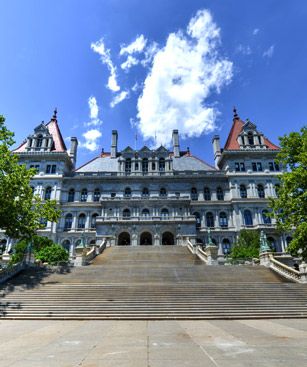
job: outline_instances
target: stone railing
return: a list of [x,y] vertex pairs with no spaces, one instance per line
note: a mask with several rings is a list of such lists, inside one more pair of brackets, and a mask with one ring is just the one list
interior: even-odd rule
[[273,254],[270,252],[260,253],[260,265],[263,265],[271,269],[277,273],[285,278],[293,281],[299,283],[307,283],[307,264],[303,262],[299,267],[299,270],[296,270],[288,266],[274,258]]
[[208,254],[199,246],[197,246],[196,249],[196,254],[201,260],[207,264],[208,264]]
[[26,268],[27,265],[25,261],[18,263],[8,267],[0,269],[0,283],[3,283],[17,274]]
[[187,241],[187,247],[189,251],[193,254],[195,254],[195,249],[192,243],[188,240]]
[[108,239],[104,238],[99,246],[94,245],[85,253],[83,250],[81,253],[77,254],[73,261],[74,266],[84,266],[89,264],[97,255],[101,254],[106,247],[107,240]]
[[211,246],[207,246],[204,250],[201,246],[198,245],[194,246],[193,245],[188,239],[187,244],[187,246],[189,250],[192,254],[194,254],[202,261],[206,264],[209,265],[217,265],[217,248],[215,245]]

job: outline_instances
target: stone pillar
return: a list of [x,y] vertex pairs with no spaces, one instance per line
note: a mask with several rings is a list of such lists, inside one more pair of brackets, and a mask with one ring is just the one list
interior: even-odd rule
[[300,279],[302,283],[307,283],[307,264],[304,262],[303,262],[299,265]]

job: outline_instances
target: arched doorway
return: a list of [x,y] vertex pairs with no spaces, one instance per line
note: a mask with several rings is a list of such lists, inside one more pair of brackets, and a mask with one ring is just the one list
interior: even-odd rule
[[118,237],[118,246],[127,246],[131,244],[130,238],[130,234],[127,232],[122,232]]
[[140,245],[152,245],[152,237],[151,233],[147,232],[143,232],[140,237]]
[[162,245],[174,245],[174,235],[170,232],[164,232],[162,236]]
[[70,245],[71,245],[69,240],[65,240],[62,242],[62,246],[65,247],[63,248],[69,252],[70,250]]

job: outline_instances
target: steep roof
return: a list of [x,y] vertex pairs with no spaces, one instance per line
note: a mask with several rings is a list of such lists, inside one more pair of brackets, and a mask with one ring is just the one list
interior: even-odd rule
[[[224,147],[224,150],[240,150],[240,147],[238,142],[238,138],[239,134],[242,132],[243,126],[246,124],[238,117],[240,116],[235,115],[231,129]],[[280,149],[277,145],[273,144],[270,140],[265,137],[264,138],[264,143],[267,147],[269,149],[274,150],[278,150]]]

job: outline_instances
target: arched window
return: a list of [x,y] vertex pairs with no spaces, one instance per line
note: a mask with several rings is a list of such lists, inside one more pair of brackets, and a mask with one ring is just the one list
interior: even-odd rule
[[271,224],[271,219],[268,215],[269,211],[268,213],[268,209],[267,211],[266,209],[262,211],[262,219],[264,224]]
[[249,132],[247,138],[248,136],[248,144],[250,145],[254,145],[254,137],[252,132]]
[[222,243],[222,247],[224,255],[228,255],[230,253],[231,249],[231,245],[229,239],[223,239]]
[[258,197],[261,198],[265,198],[265,191],[263,185],[259,184],[257,187]]
[[45,191],[44,199],[46,200],[50,200],[51,199],[51,195],[52,189],[51,187],[47,187]]
[[277,249],[276,242],[274,238],[272,237],[267,237],[267,240],[269,245],[273,251],[276,251]]
[[147,158],[143,158],[142,163],[142,172],[143,174],[147,174],[148,172],[148,160]]
[[159,170],[160,172],[164,172],[165,170],[165,160],[164,158],[160,158],[159,161]]
[[67,230],[71,229],[72,225],[73,218],[72,214],[68,213],[70,214],[68,214],[65,216],[64,229]]
[[224,195],[223,191],[221,187],[218,187],[217,190],[217,200],[224,200]]
[[42,147],[43,137],[42,135],[38,135],[37,138],[36,143],[36,147],[38,148]]
[[84,215],[83,213],[79,215],[78,220],[78,228],[80,229],[84,229],[85,227],[86,218],[85,213]]
[[169,212],[167,208],[163,208],[161,211],[161,217],[165,218],[169,216]]
[[160,196],[162,197],[166,197],[167,195],[166,189],[165,188],[161,188],[160,191]]
[[225,212],[221,212],[219,216],[219,223],[220,227],[227,228],[228,226],[228,220],[227,216]]
[[205,187],[204,190],[204,200],[209,201],[211,200],[211,193],[209,188],[207,187]]
[[131,214],[130,210],[128,209],[124,209],[123,212],[123,217],[127,219],[128,218],[130,218]]
[[69,190],[68,195],[68,202],[74,202],[75,198],[75,191],[73,188]]
[[86,188],[84,188],[83,190],[82,188],[80,200],[82,202],[86,202],[87,200],[88,193]]
[[247,198],[247,191],[246,186],[242,184],[241,186],[240,184],[240,197],[243,198]]
[[149,217],[149,210],[146,208],[142,210],[142,216],[145,217]]
[[131,159],[129,158],[128,157],[125,161],[125,172],[126,174],[130,174],[131,172]]
[[126,198],[130,198],[131,196],[131,189],[128,187],[126,187],[124,191],[124,197]]
[[91,217],[91,228],[96,228],[96,220],[98,216],[97,212],[96,214],[95,212]]
[[208,212],[206,215],[206,226],[209,228],[214,228],[214,217],[212,213],[213,212]]
[[93,201],[95,202],[99,202],[101,194],[100,195],[100,191],[97,187],[94,191]]
[[62,247],[67,251],[69,252],[70,248],[70,241],[68,240],[64,240],[62,243]]
[[149,192],[148,188],[143,188],[142,193],[142,197],[149,197]]
[[196,223],[196,227],[197,229],[201,227],[201,217],[199,213],[197,212],[193,213],[194,217],[195,215]]
[[191,200],[198,200],[198,195],[197,190],[194,186],[191,190]]
[[252,214],[250,210],[245,210],[244,213],[244,222],[245,226],[252,226],[253,224]]

